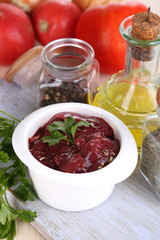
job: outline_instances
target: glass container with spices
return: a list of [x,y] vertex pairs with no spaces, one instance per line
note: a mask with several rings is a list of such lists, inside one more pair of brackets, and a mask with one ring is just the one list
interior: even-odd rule
[[46,45],[43,50],[41,55],[42,57],[42,64],[43,64],[39,82],[38,83],[38,97],[39,107],[43,107],[51,104],[65,102],[75,102],[88,103],[88,95],[90,95],[90,89],[92,89],[92,83],[98,81],[99,69],[99,65],[97,61],[94,57],[94,51],[92,47],[87,43],[79,39],[73,38],[65,38],[56,40]]
[[159,78],[158,77],[158,68],[160,48],[160,39],[158,35],[160,27],[160,17],[153,13],[147,12],[142,12],[127,18],[120,24],[120,32],[122,36],[126,41],[127,44],[125,69],[111,76],[104,84],[99,87],[92,104],[111,112],[121,119],[128,127],[132,133],[137,143],[138,150],[140,150],[142,139],[142,128],[144,119],[150,114],[156,113],[156,95]]
[[160,198],[160,87],[157,92],[157,97],[156,95],[157,103],[157,107],[156,105],[157,110],[157,114],[154,114],[147,117],[146,118],[143,125],[142,144],[140,155],[140,170],[142,174]]

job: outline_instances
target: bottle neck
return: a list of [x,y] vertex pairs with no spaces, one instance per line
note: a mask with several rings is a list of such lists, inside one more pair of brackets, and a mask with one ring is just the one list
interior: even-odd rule
[[160,45],[148,46],[137,46],[128,42],[127,43],[126,55],[125,66],[125,74],[128,75],[135,71],[141,75],[141,74],[148,75],[149,78],[150,76],[150,81],[155,82],[157,81],[158,73],[159,60],[160,52]]
[[158,35],[156,39],[147,41],[134,38],[133,35],[132,22],[133,16],[130,16],[127,18],[121,23],[120,28],[120,32],[122,37],[126,40],[127,44],[126,54],[125,69],[125,76],[129,76],[129,80],[132,80],[132,77],[138,80],[139,77],[139,83],[145,82],[149,84],[151,82],[155,84],[158,80],[158,70],[160,51],[160,35]]

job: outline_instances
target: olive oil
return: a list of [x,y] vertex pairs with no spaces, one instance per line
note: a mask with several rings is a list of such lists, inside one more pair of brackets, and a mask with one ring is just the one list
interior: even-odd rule
[[[157,87],[152,84],[148,84],[147,78],[151,76],[144,71],[135,70],[130,73],[128,77],[124,77],[124,72],[122,71],[114,75],[101,86],[98,91],[92,104],[96,106],[100,107],[112,113],[120,119],[125,123],[132,133],[134,137],[137,144],[138,149],[140,149],[142,141],[142,128],[144,119],[150,114],[155,113],[156,109],[156,103],[155,98],[156,100]],[[140,73],[142,77],[138,78]],[[114,78],[118,79],[116,82]],[[145,77],[146,81],[143,81]]]
[[[159,30],[160,19],[154,23],[155,28],[151,27],[148,18],[153,17],[148,10],[148,14],[140,13],[136,15],[136,19],[132,16],[126,18],[120,25],[120,34],[126,41],[126,48],[125,69],[114,74],[101,85],[97,89],[96,82],[91,95],[91,104],[109,111],[123,121],[132,133],[136,141],[139,152],[142,144],[142,132],[144,119],[149,115],[156,113],[156,96],[158,87],[160,84],[160,76],[158,72],[160,49],[160,37],[153,34],[155,30]],[[136,35],[137,31],[137,23],[140,27],[144,22],[144,29],[147,24],[147,31],[140,31],[141,34]],[[138,20],[143,19],[142,23]],[[151,36],[154,37],[150,39]]]

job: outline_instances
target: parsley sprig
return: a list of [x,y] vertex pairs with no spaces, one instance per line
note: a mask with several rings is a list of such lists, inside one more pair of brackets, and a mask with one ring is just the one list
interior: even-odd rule
[[7,189],[11,189],[15,195],[23,201],[29,200],[32,201],[34,200],[34,196],[30,190],[31,186],[29,181],[26,176],[26,169],[25,165],[21,162],[15,153],[12,146],[12,135],[16,126],[20,121],[20,120],[1,110],[0,112],[8,116],[8,118],[3,118],[5,117],[0,116],[0,239],[13,240],[16,234],[16,229],[15,220],[18,216],[20,218],[25,222],[29,222],[33,221],[36,216],[36,213],[31,211],[26,210],[14,209],[10,204],[7,198]]
[[[69,116],[68,117],[63,120],[65,121],[53,121],[51,125],[48,126],[49,131],[50,135],[43,138],[42,137],[42,141],[49,144],[49,146],[50,146],[54,145],[58,143],[62,140],[65,140],[71,142],[73,145],[74,143],[74,139],[75,133],[78,127],[83,126],[89,127],[90,125],[90,123],[84,120],[82,120],[78,122],[75,121],[75,119]],[[63,134],[64,133],[66,134]]]

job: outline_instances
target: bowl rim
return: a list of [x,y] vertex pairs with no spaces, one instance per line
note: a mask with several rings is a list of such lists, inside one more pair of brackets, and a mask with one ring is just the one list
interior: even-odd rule
[[[36,110],[24,118],[17,126],[13,134],[12,138],[12,142],[14,150],[17,155],[22,162],[28,167],[29,171],[35,172],[44,177],[53,181],[63,183],[67,185],[78,186],[92,186],[96,187],[105,185],[110,185],[115,184],[122,181],[130,176],[136,167],[138,160],[138,152],[136,143],[131,133],[125,124],[121,120],[111,113],[105,110],[98,107],[83,103],[58,103],[56,104],[50,105]],[[101,169],[92,172],[84,173],[67,173],[52,169],[42,164],[37,160],[33,157],[29,150],[28,145],[28,138],[34,135],[34,134],[39,127],[44,125],[54,114],[62,112],[75,112],[75,108],[80,113],[84,114],[85,110],[88,116],[93,115],[104,118],[114,130],[115,137],[119,139],[120,143],[120,150],[116,158],[109,164],[105,167]]]

